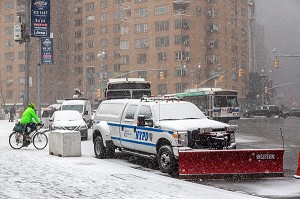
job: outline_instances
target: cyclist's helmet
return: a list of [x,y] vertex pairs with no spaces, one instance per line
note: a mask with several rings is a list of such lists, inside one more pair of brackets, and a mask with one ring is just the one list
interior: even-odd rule
[[29,103],[28,107],[30,107],[34,109],[35,108],[35,104],[33,103]]

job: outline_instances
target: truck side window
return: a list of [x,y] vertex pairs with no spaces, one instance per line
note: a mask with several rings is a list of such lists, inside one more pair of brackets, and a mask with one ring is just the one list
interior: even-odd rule
[[129,105],[129,107],[128,107],[125,115],[125,119],[128,119],[133,120],[134,118],[135,112],[136,114],[137,108],[139,106],[135,105]]
[[151,110],[149,106],[141,106],[140,111],[139,109],[139,114],[137,115],[144,115],[145,117],[145,119],[151,119],[152,118],[152,114]]

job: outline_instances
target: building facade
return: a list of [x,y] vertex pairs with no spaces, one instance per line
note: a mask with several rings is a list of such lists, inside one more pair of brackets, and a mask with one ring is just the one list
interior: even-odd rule
[[[41,76],[40,81],[41,91],[41,101],[45,104],[53,103],[57,99],[72,97],[75,87],[84,92],[85,97],[94,101],[97,99],[96,92],[98,88],[104,89],[108,79],[114,77],[142,77],[152,82],[152,94],[159,95],[182,92],[186,89],[200,87],[219,87],[238,90],[240,98],[244,98],[247,92],[249,79],[249,0],[121,0],[56,0],[51,2],[51,28],[54,40],[54,65],[41,65]],[[22,6],[25,0],[7,0],[0,3],[1,18],[0,22],[2,31],[0,40],[3,50],[0,54],[1,70],[1,96],[8,102],[18,102],[22,100],[21,95],[24,90],[24,44],[15,43],[12,37],[13,25],[16,21],[16,16],[20,15],[20,10],[26,12]],[[31,101],[35,101],[37,97],[37,83],[36,68],[38,64],[38,41],[35,37],[30,40],[30,76],[32,80],[30,90]],[[238,68],[244,69],[244,75],[240,77]],[[160,72],[164,74],[162,79]]]

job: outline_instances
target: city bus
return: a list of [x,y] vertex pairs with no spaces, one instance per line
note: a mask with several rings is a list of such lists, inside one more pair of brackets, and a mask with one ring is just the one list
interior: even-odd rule
[[183,99],[181,100],[192,102],[208,116],[212,119],[219,121],[226,122],[226,124],[230,120],[235,120],[240,119],[240,109],[238,101],[238,91],[233,90],[229,90],[218,88],[200,88],[196,89],[189,89],[182,93],[178,93],[174,96]]
[[108,99],[139,99],[145,96],[149,97],[151,94],[151,82],[147,81],[143,78],[116,78],[112,79],[109,79],[105,92],[105,98]]

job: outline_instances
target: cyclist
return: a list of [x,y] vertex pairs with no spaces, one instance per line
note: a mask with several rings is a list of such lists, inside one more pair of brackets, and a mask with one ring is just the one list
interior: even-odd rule
[[[29,135],[34,129],[35,131],[35,125],[33,125],[34,122],[38,124],[39,125],[41,125],[40,121],[36,115],[35,109],[35,104],[33,103],[29,103],[29,104],[25,111],[23,112],[22,117],[20,123],[24,125],[25,125],[25,130],[24,134],[27,140],[29,139],[29,140],[31,139]],[[29,132],[28,129],[28,128],[30,128]]]

